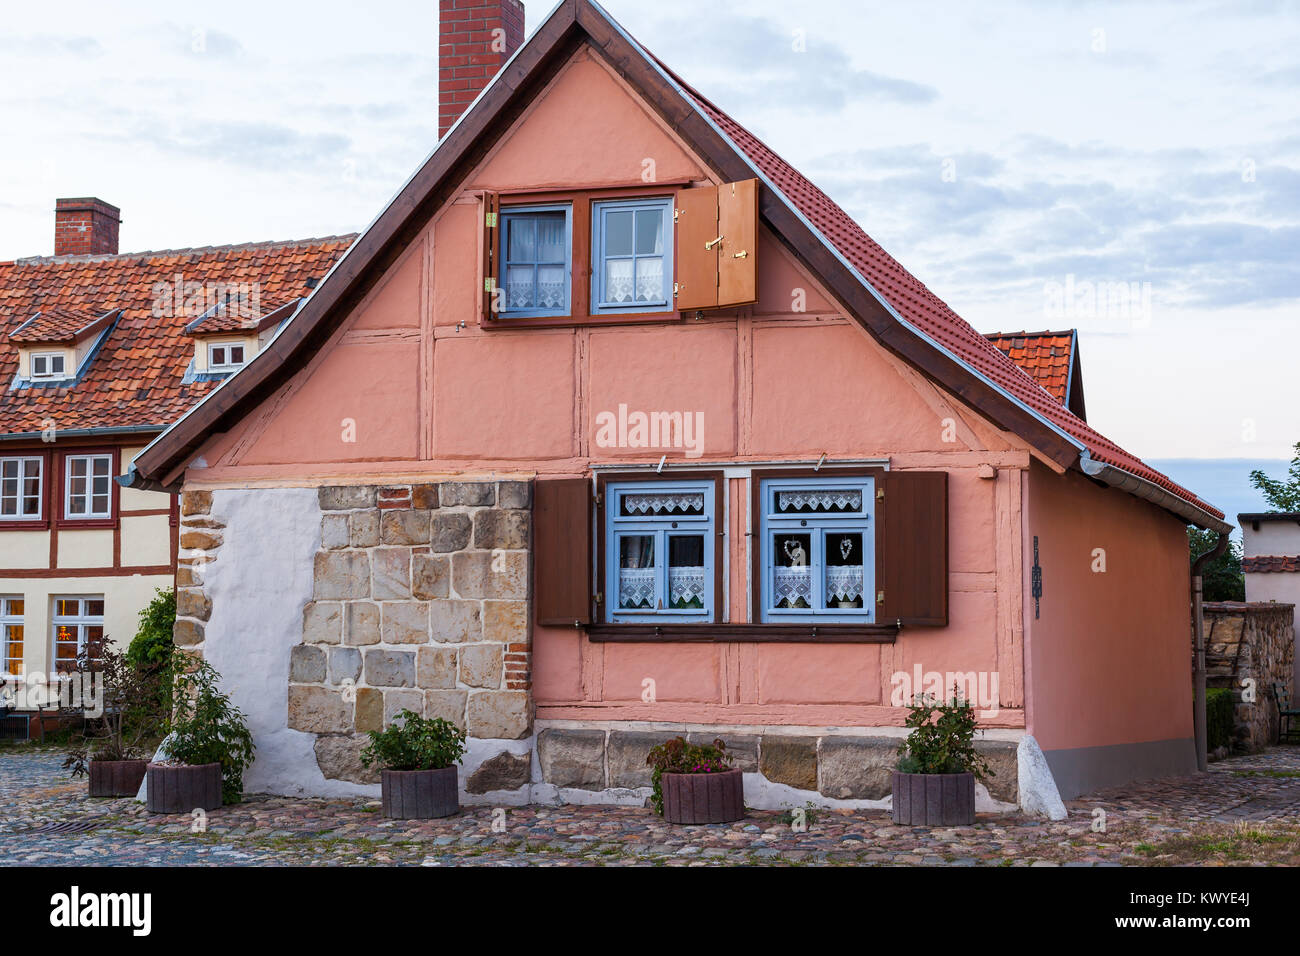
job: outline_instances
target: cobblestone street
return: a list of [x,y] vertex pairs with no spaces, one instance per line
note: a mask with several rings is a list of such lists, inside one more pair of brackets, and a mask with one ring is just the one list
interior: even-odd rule
[[251,796],[242,804],[210,813],[205,833],[192,833],[190,818],[149,815],[134,799],[90,800],[83,781],[66,776],[60,751],[0,751],[0,865],[329,865],[354,864],[553,866],[604,865],[848,865],[1065,866],[1240,863],[1293,864],[1300,862],[1300,748],[1274,748],[1264,754],[1217,762],[1209,773],[1102,792],[1070,803],[1068,820],[1057,823],[1018,816],[979,815],[975,826],[936,830],[895,826],[884,811],[814,812],[800,833],[783,811],[752,811],[736,824],[683,827],[666,825],[648,809],[601,807],[468,808],[455,818],[418,822],[385,820],[376,802]]

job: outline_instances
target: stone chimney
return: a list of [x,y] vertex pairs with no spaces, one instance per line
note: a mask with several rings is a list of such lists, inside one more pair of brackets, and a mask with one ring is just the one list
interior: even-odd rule
[[64,198],[56,200],[54,256],[98,254],[116,255],[119,250],[120,209],[97,198]]
[[439,114],[438,135],[440,140],[521,44],[524,37],[524,6],[519,0],[440,0],[439,41]]

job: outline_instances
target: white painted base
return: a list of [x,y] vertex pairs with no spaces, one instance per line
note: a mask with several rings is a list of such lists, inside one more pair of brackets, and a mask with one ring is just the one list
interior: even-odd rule
[[1068,814],[1045,756],[1033,735],[1026,735],[1020,742],[1017,749],[1018,767],[1018,782],[1020,807],[1027,815],[1044,816],[1052,820],[1065,820]]

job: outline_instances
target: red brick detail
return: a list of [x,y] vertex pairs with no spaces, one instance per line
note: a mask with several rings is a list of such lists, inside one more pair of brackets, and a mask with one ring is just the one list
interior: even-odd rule
[[524,8],[520,0],[440,0],[439,43],[439,103],[438,136],[442,137],[520,46],[524,37]]
[[1300,556],[1256,556],[1242,559],[1242,570],[1246,573],[1275,573],[1282,572],[1287,573],[1300,572]]
[[120,215],[120,209],[96,198],[66,198],[56,200],[54,256],[79,255],[114,255],[118,254]]
[[378,509],[383,510],[399,510],[412,508],[412,493],[410,487],[386,487],[380,489],[378,495]]

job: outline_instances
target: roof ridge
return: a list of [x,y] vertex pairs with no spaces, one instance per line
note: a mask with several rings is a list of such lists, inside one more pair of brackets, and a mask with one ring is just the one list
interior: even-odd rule
[[2,265],[12,264],[16,266],[53,264],[68,262],[83,263],[121,259],[152,258],[171,257],[189,254],[200,254],[247,249],[268,249],[294,246],[321,245],[346,241],[353,242],[360,233],[350,233],[300,239],[254,241],[216,245],[106,254],[96,254],[23,257]]

